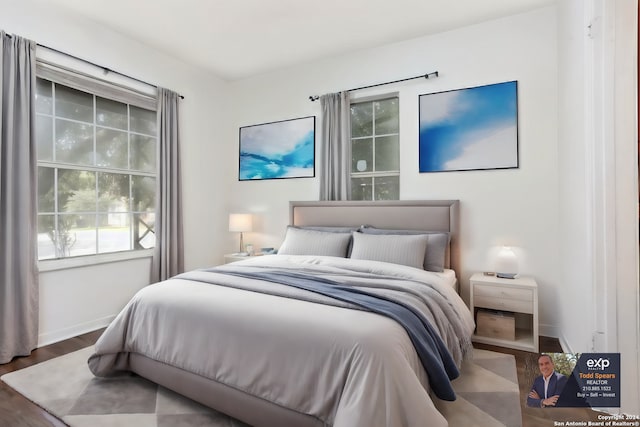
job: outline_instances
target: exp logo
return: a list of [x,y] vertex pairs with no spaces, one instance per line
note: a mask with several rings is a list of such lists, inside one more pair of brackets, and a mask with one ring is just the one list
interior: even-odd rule
[[605,370],[610,366],[610,362],[608,358],[599,358],[597,359],[591,358],[586,360],[586,365],[589,370]]

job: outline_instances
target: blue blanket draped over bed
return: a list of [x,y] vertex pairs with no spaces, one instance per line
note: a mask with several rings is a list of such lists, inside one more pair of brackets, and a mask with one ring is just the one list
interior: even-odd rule
[[398,322],[407,332],[414,346],[424,368],[428,375],[430,385],[437,397],[443,400],[453,401],[456,397],[450,381],[458,377],[459,372],[452,357],[441,338],[424,316],[410,307],[399,302],[352,287],[345,283],[337,282],[329,279],[301,273],[275,269],[270,269],[263,271],[231,271],[211,270],[217,273],[268,281],[298,288],[313,292],[351,303],[372,312],[384,315]]

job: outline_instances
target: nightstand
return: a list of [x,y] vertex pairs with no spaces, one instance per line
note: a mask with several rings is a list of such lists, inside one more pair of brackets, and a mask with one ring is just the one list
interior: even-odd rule
[[263,256],[261,255],[247,255],[229,254],[225,254],[224,257],[224,262],[225,264],[229,263],[248,259],[253,258],[257,256]]
[[537,352],[539,347],[538,326],[538,287],[536,281],[531,277],[524,276],[513,279],[504,279],[479,273],[475,273],[470,280],[470,308],[477,326],[476,331],[472,338],[476,342],[528,351]]
[[251,256],[249,255],[228,254],[225,254],[224,257],[224,262],[225,264],[229,264],[231,262],[242,261],[242,260],[251,258]]

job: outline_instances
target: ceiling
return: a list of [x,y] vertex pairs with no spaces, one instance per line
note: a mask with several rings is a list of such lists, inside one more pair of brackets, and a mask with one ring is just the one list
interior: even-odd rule
[[352,51],[448,30],[484,21],[524,12],[556,3],[556,0],[116,0],[103,1],[91,0],[46,0],[47,3],[79,15],[84,19],[102,24],[124,35],[185,61],[205,68],[226,80],[236,80],[280,68]]

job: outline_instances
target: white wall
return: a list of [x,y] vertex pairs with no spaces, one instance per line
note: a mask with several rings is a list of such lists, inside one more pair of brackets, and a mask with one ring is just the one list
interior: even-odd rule
[[150,258],[144,258],[100,265],[45,272],[40,273],[40,321],[39,346],[55,342],[106,326],[130,299],[134,292],[149,284]]
[[[185,257],[187,269],[211,265],[216,257],[215,245],[219,235],[227,236],[226,223],[227,177],[223,168],[215,167],[229,157],[220,138],[220,129],[226,124],[225,115],[226,83],[214,76],[92,22],[53,9],[44,1],[23,0],[19,1],[0,0],[0,27],[7,32],[16,34],[154,84],[171,89],[185,96],[181,104],[181,126],[183,181],[184,189]],[[40,344],[51,342],[108,324],[109,317],[116,314],[137,290],[149,282],[149,259],[113,263],[90,267],[41,273],[40,324]]]
[[[231,83],[233,129],[228,137],[234,142],[234,153],[237,157],[237,127],[310,115],[320,116],[319,102],[309,102],[308,96],[418,75],[437,70],[441,78],[420,80],[352,93],[357,97],[398,91],[400,96],[400,123],[401,199],[457,199],[461,200],[462,295],[468,297],[468,278],[473,272],[493,269],[487,255],[494,245],[507,243],[519,247],[521,273],[534,274],[540,286],[542,333],[554,335],[553,325],[558,325],[557,288],[561,286],[559,272],[558,200],[556,12],[555,8],[547,8],[436,35],[406,41],[307,64]],[[419,174],[418,169],[418,95],[511,80],[518,80],[520,168],[511,170],[475,171]],[[318,199],[318,178],[231,183],[231,206],[233,210],[257,212],[261,227],[244,239],[257,245],[279,247],[288,219],[288,201]],[[229,174],[237,178],[237,163],[234,156]]]

